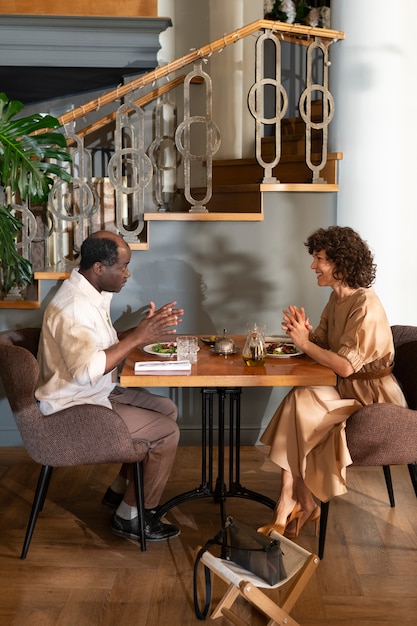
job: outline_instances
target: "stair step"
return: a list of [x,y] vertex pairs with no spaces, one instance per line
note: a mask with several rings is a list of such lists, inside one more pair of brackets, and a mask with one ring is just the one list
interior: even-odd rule
[[[263,168],[257,163],[256,159],[229,159],[227,160],[219,160],[213,162],[213,189],[223,186],[236,185],[242,184],[243,181],[248,184],[259,184],[263,182],[264,172]],[[312,173],[305,162],[304,156],[296,155],[288,155],[282,157],[277,167],[273,169],[273,174],[281,183],[310,183],[312,178]],[[327,162],[321,173],[321,177],[329,184],[337,184],[337,162],[342,159],[342,153],[328,153],[327,158]],[[312,159],[313,163],[319,163],[321,158],[320,154],[313,154]]]
[[[232,213],[261,213],[261,196],[259,184],[243,184],[240,180],[239,184],[213,185],[213,193],[211,199],[206,205],[209,212]],[[206,190],[202,188],[193,188],[191,192],[193,197],[197,199],[202,199],[206,194]],[[182,206],[177,209],[187,211],[190,207],[183,194],[183,190],[179,190],[182,200]]]
[[[302,122],[302,127],[298,127],[298,125],[291,129],[288,127],[282,126],[281,146],[281,151],[282,157],[300,155],[305,159],[305,126]],[[266,160],[273,157],[275,154],[275,136],[262,138],[261,156]],[[320,152],[322,145],[322,132],[316,129],[312,129],[311,136],[311,146],[313,152]]]
[[[284,118],[281,122],[281,151],[282,155],[305,155],[305,146],[306,128],[305,123],[301,117],[296,117],[292,118]],[[316,100],[311,102],[311,120],[316,123],[322,122],[323,118],[323,105],[322,100]],[[262,139],[262,154],[264,159],[268,156],[272,158],[276,151],[274,147],[275,141],[275,137],[266,137]],[[322,131],[319,129],[311,129],[311,143],[312,151],[317,153],[321,152],[322,146]]]

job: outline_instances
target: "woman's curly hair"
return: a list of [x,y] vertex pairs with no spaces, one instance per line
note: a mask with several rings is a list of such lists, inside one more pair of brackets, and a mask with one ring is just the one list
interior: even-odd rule
[[310,254],[317,253],[324,250],[328,260],[332,261],[335,265],[335,270],[333,275],[336,280],[341,280],[351,288],[368,287],[374,282],[376,274],[376,266],[373,255],[365,241],[350,227],[332,226],[326,229],[321,228],[312,233],[308,238],[305,244]]

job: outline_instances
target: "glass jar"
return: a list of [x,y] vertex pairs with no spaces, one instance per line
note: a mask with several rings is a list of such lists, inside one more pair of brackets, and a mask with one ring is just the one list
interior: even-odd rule
[[266,345],[263,331],[259,328],[257,324],[250,324],[248,327],[247,338],[241,354],[246,365],[251,366],[259,366],[264,365],[267,352],[266,351]]

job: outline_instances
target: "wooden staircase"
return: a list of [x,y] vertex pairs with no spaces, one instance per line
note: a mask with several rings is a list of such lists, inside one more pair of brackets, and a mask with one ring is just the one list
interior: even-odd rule
[[[263,169],[254,157],[243,159],[229,159],[213,161],[212,179],[213,183],[213,195],[207,206],[208,212],[233,213],[258,213],[262,211],[261,193],[267,187],[277,191],[276,185],[263,185]],[[279,163],[272,173],[277,179],[279,188],[284,191],[300,191],[300,185],[307,186],[306,191],[323,191],[323,185],[312,185],[312,173],[306,163],[305,143],[306,139],[305,124],[301,117],[283,119],[281,129],[281,158]],[[337,164],[343,157],[342,153],[327,153],[327,162],[321,173],[328,191],[337,191]],[[321,163],[321,131],[313,128],[311,141],[314,163]],[[262,141],[262,158],[267,162],[273,161],[275,137],[264,137]],[[312,120],[319,123],[322,119],[322,101],[314,101],[312,105]],[[205,190],[193,189],[193,197],[202,198],[205,194]],[[184,198],[180,208],[188,211],[189,207]]]

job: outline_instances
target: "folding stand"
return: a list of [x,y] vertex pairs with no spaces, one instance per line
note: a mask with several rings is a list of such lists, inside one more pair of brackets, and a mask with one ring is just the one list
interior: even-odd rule
[[[291,626],[300,626],[289,614],[315,571],[320,561],[318,557],[283,536],[272,532],[271,537],[279,539],[284,557],[284,563],[287,575],[285,579],[272,586],[250,572],[235,564],[234,562],[217,557],[207,551],[201,556],[201,563],[211,570],[211,572],[229,585],[228,589],[209,617],[214,620],[223,616],[237,626],[248,626],[248,622],[246,622],[232,610],[232,606],[239,597],[243,598],[262,613],[269,619],[268,626],[280,625]],[[275,602],[261,590],[264,589],[278,589],[288,584],[287,588],[282,590],[279,601]]]

